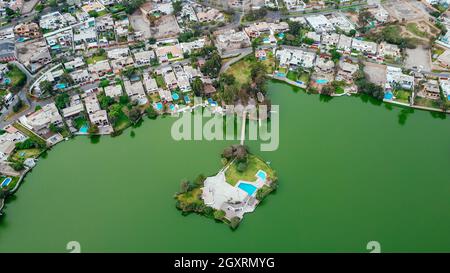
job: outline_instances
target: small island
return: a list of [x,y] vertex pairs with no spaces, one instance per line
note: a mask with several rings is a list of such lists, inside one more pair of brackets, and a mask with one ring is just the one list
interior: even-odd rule
[[184,215],[194,212],[216,220],[221,221],[229,225],[231,229],[236,229],[246,213],[254,211],[259,203],[263,201],[269,194],[277,189],[278,183],[275,171],[263,160],[257,156],[250,153],[248,148],[243,145],[233,145],[224,149],[222,156],[224,166],[217,174],[207,177],[200,175],[193,182],[185,180],[181,182],[181,189],[175,196],[177,209],[181,210]]

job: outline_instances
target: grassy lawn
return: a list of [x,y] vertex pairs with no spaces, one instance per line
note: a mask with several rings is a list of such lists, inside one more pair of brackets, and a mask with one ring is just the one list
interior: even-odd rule
[[244,57],[244,59],[230,66],[228,70],[227,69],[227,74],[231,74],[235,77],[236,81],[239,85],[240,86],[248,82],[250,78],[251,70],[250,68],[251,62],[245,59]]
[[[10,183],[8,185],[7,189],[10,190],[14,188],[18,182],[20,178],[21,177],[11,177],[12,179]],[[4,176],[3,174],[0,178],[0,183],[2,183],[4,179],[5,179],[9,176]]]
[[335,92],[333,93],[338,94],[343,94],[345,91],[343,87],[342,86],[338,86],[335,90]]
[[420,106],[428,107],[433,108],[438,108],[440,107],[438,101],[439,100],[433,100],[416,96],[414,100],[414,104]]
[[28,158],[35,158],[43,151],[40,149],[35,148],[31,149],[17,150],[12,156],[13,159],[16,160],[20,161],[25,159]]
[[114,127],[114,131],[120,131],[125,129],[130,126],[131,123],[127,115],[126,114],[122,112],[117,121],[115,122]]
[[288,69],[284,67],[279,67],[278,72],[280,73],[284,73],[284,74],[288,73]]
[[197,204],[201,205],[203,203],[200,197],[201,197],[202,192],[201,188],[196,188],[191,191],[189,191],[185,193],[177,195],[176,199],[183,203],[188,204]]
[[297,81],[298,77],[298,73],[294,71],[289,71],[287,74],[287,78],[293,81]]
[[393,93],[396,98],[394,99],[397,101],[404,102],[408,103],[409,101],[408,99],[411,94],[411,92],[407,90],[395,90]]
[[98,12],[98,17],[104,16],[105,15],[109,13],[107,9],[105,9],[103,10]]
[[160,97],[159,97],[158,93],[153,93],[149,95],[150,101],[151,103],[155,102],[159,102],[160,101]]
[[7,72],[6,75],[11,81],[10,85],[14,87],[16,86],[20,86],[18,87],[25,85],[26,81],[26,76],[16,65],[12,65],[12,69]]
[[166,89],[166,87],[167,89],[166,84],[162,75],[157,75],[155,79],[158,86],[160,88]]
[[406,29],[415,35],[421,37],[425,38],[428,37],[428,33],[423,31],[419,29],[416,23],[412,22],[406,25]]
[[239,172],[237,169],[237,164],[234,162],[227,170],[225,174],[228,183],[232,185],[236,185],[237,181],[242,180],[252,182],[256,180],[255,174],[256,176],[257,171],[261,169],[266,172],[269,178],[274,176],[274,171],[262,160],[255,155],[249,154],[248,159],[248,165],[247,169],[243,172]]
[[79,117],[78,117],[73,120],[74,127],[77,129],[79,129],[84,125],[88,125],[88,123],[87,119],[83,116]]
[[101,55],[94,55],[89,58],[86,59],[87,64],[91,64],[95,63],[99,61],[106,60],[107,58],[106,52],[105,54]]
[[28,129],[24,127],[24,126],[17,122],[16,121],[13,125],[13,126],[31,139],[36,142],[43,145],[46,145],[46,141],[44,139]]
[[445,51],[446,50],[440,47],[433,47],[432,50],[432,60],[434,61],[441,55],[442,55]]

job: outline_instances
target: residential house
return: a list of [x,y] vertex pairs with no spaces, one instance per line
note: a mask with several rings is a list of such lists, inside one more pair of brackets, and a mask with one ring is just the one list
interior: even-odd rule
[[238,32],[234,31],[236,30],[231,29],[231,30],[226,31],[221,34],[218,35],[216,39],[216,44],[219,49],[224,51],[237,49],[242,48],[249,47],[251,44],[250,40],[246,33],[242,31]]
[[73,118],[79,116],[83,111],[84,113],[84,107],[82,103],[77,104],[71,105],[70,106],[63,109],[62,110],[63,116],[66,120],[67,119]]
[[311,27],[315,30],[315,32],[319,33],[334,32],[335,28],[334,27],[331,23],[324,15],[320,14],[321,15],[314,15],[306,17],[306,20]]
[[137,66],[150,65],[152,59],[156,59],[156,56],[154,51],[153,50],[150,50],[146,51],[142,51],[134,53],[134,56],[135,62]]
[[25,115],[19,118],[20,123],[27,128],[39,134],[44,134],[48,133],[51,124],[58,127],[63,125],[63,119],[59,113],[57,108],[53,102],[49,104],[45,105],[39,110],[27,115]]
[[352,49],[357,51],[360,52],[365,53],[371,56],[375,56],[377,52],[377,49],[378,45],[374,42],[361,40],[356,38],[353,38],[352,41]]
[[171,61],[179,60],[183,58],[183,52],[181,46],[178,44],[174,45],[171,45],[159,47],[157,47],[155,51],[158,59],[160,63],[163,63]]
[[108,59],[117,59],[129,56],[129,48],[127,47],[121,47],[123,48],[118,48],[112,49],[107,51],[107,55]]
[[340,35],[336,33],[323,33],[322,36],[321,45],[327,48],[336,47],[338,44]]
[[33,39],[41,36],[39,25],[33,22],[29,23],[21,23],[15,26],[14,28],[14,32],[17,36],[21,37],[25,37]]
[[343,53],[349,54],[351,53],[352,45],[352,38],[347,36],[343,34],[342,33],[339,37],[339,41],[337,45],[337,49]]
[[74,70],[84,66],[85,64],[82,57],[75,57],[74,59],[63,64],[66,70]]
[[191,54],[193,51],[201,49],[205,46],[206,41],[205,38],[201,38],[196,40],[195,41],[182,43],[180,45],[184,53],[186,53]]
[[184,65],[183,67],[184,71],[190,80],[194,79],[193,78],[201,76],[201,72],[196,68],[191,67],[193,66],[188,65]]
[[312,52],[305,51],[298,49],[293,49],[289,48],[291,49],[285,49],[277,50],[276,55],[276,57],[279,61],[280,66],[289,66],[293,68],[300,67],[306,68],[310,68],[314,66],[314,62],[315,60],[316,54]]
[[164,80],[166,84],[169,89],[175,89],[177,86],[178,88],[178,81],[175,74],[172,70],[168,70],[163,74]]
[[22,142],[28,138],[24,135],[14,127],[10,125],[4,128],[4,132],[0,137],[0,161],[6,161],[10,155],[12,155],[15,149],[15,144],[21,142]]
[[[290,11],[304,11],[306,7],[306,4],[301,0],[283,0],[285,4],[287,10]],[[282,0],[278,0],[280,1]]]
[[332,25],[337,29],[341,30],[347,33],[351,32],[350,31],[355,29],[355,27],[349,19],[345,16],[341,14],[333,14],[329,20]]
[[49,51],[47,47],[42,47],[32,53],[29,60],[28,65],[32,73],[36,72],[37,71],[52,61],[52,58]]
[[224,15],[219,10],[212,8],[208,10],[203,12],[198,12],[197,15],[198,21],[203,22],[222,21],[224,20]]
[[117,84],[118,85],[110,85],[105,87],[104,90],[106,96],[114,98],[120,97],[123,93],[121,85]]
[[378,47],[378,53],[379,57],[383,58],[386,57],[397,58],[401,56],[401,52],[399,47],[397,45],[391,44],[385,42],[381,42]]
[[97,32],[101,32],[112,31],[114,30],[114,22],[112,16],[108,14],[108,15],[97,17],[95,21],[96,23],[96,28]]
[[94,80],[97,80],[103,77],[107,74],[112,72],[112,70],[108,60],[104,60],[91,64],[88,65],[88,70],[91,74]]
[[79,69],[81,70],[76,70],[72,72],[70,72],[70,76],[71,76],[75,84],[78,84],[83,85],[88,83],[92,81],[91,75],[88,71],[87,69]]
[[132,101],[136,101],[140,104],[144,104],[148,101],[146,97],[145,91],[141,81],[140,80],[138,81],[132,82],[128,80],[124,80],[124,86],[126,94],[127,94]]
[[418,93],[419,96],[424,97],[428,99],[436,100],[440,99],[440,91],[439,84],[437,80],[427,80],[423,85],[421,89]]
[[13,40],[0,40],[0,62],[8,62],[13,61],[17,59],[16,49],[15,44]]
[[386,86],[385,86],[387,90],[392,90],[398,88],[406,89],[409,90],[413,90],[414,86],[414,76],[403,74],[402,69],[397,67],[387,66],[386,71]]
[[132,57],[130,56],[125,56],[127,57],[116,58],[118,59],[113,59],[110,61],[113,72],[117,75],[124,69],[128,67],[130,67],[135,64],[135,63]]
[[144,78],[143,80],[145,88],[147,93],[150,94],[154,93],[158,91],[158,86],[156,80],[147,74],[144,74]]
[[336,81],[344,81],[347,83],[353,83],[353,80],[356,73],[359,69],[359,65],[351,63],[350,61],[343,60],[339,62],[339,68],[336,75]]

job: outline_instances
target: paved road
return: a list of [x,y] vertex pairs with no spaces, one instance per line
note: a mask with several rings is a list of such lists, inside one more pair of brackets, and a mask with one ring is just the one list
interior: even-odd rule
[[237,51],[238,56],[230,60],[224,64],[222,66],[220,72],[221,73],[225,72],[231,65],[237,62],[246,56],[250,54],[252,54],[253,51],[252,48],[245,48]]

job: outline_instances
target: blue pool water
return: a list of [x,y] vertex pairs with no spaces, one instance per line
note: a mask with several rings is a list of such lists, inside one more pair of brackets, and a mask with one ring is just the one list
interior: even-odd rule
[[281,77],[285,77],[286,76],[285,73],[280,73],[279,71],[276,75],[276,76]]
[[271,40],[267,37],[265,37],[264,39],[263,37],[263,42],[268,42]]
[[216,106],[217,104],[212,98],[208,98],[208,100],[207,100],[210,105],[212,106]]
[[262,180],[262,181],[266,181],[267,177],[267,175],[264,171],[260,170],[258,170],[258,173],[257,171],[256,176]]
[[283,39],[285,35],[284,33],[279,33],[278,36],[280,39]]
[[391,92],[386,92],[384,96],[384,99],[391,100],[393,97],[393,93]]
[[170,110],[173,110],[171,111],[175,110],[175,107],[172,103],[170,106]]
[[162,110],[163,108],[163,106],[161,102],[157,102],[159,103],[156,103],[156,106],[157,110]]
[[187,96],[184,96],[184,99],[186,103],[189,103],[190,101],[189,96],[185,95]]
[[248,193],[248,195],[253,195],[254,193],[257,189],[254,185],[242,182],[240,182],[238,186],[241,189]]
[[11,83],[11,80],[9,78],[5,78],[3,81],[5,85],[6,84],[7,85]]
[[80,129],[79,131],[80,133],[84,133],[84,134],[88,133],[88,131],[89,127],[87,125],[83,125]]
[[450,99],[450,95],[449,94],[447,98],[448,98],[449,101]]
[[329,81],[328,80],[324,79],[318,79],[317,78],[316,83],[321,84],[325,84]]
[[175,92],[174,92],[171,94],[173,99],[176,100],[180,99],[179,98],[179,95]]
[[66,84],[64,83],[60,83],[56,84],[56,86],[57,89],[62,89],[66,88]]
[[134,82],[135,81],[139,81],[140,79],[140,77],[138,76],[133,76],[130,78],[131,79],[129,80]]
[[12,178],[8,177],[6,178],[5,178],[1,184],[1,187],[7,187],[12,180]]

